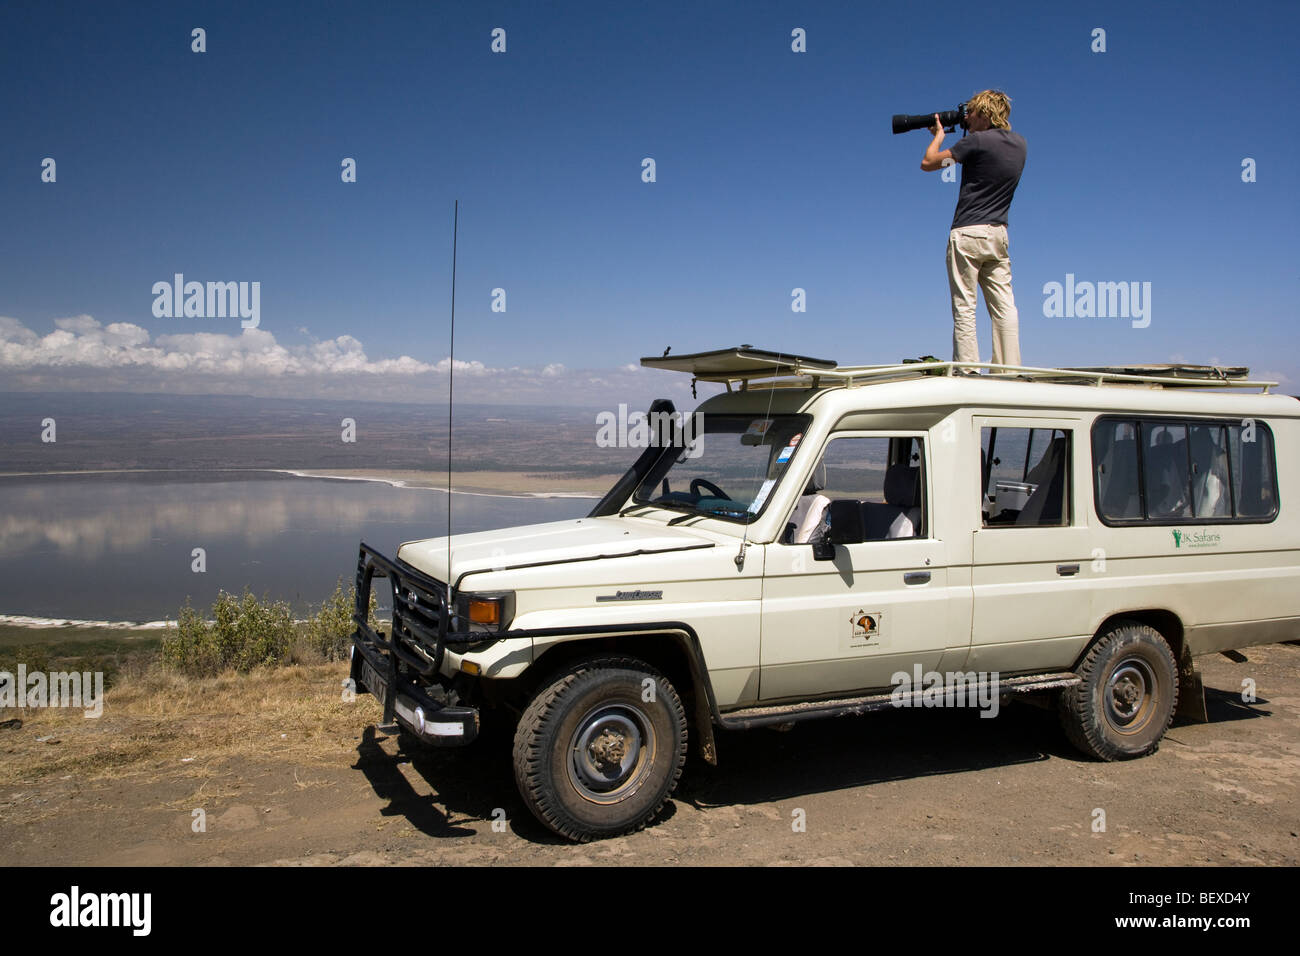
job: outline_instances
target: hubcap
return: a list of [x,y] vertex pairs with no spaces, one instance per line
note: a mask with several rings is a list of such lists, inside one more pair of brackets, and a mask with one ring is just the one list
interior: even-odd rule
[[579,723],[571,738],[569,750],[568,773],[570,781],[579,794],[591,802],[602,804],[616,803],[629,797],[639,788],[650,770],[654,758],[656,743],[653,726],[647,716],[636,708],[620,704],[603,704],[590,711]]
[[1129,658],[1120,662],[1111,673],[1105,689],[1105,716],[1111,727],[1121,734],[1135,734],[1143,729],[1151,717],[1155,703],[1154,695],[1157,685],[1153,670],[1147,662],[1139,658]]

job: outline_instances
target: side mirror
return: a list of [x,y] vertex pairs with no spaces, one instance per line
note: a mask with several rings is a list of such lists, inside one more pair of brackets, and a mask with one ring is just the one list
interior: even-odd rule
[[865,532],[860,501],[855,500],[833,500],[829,507],[829,527],[826,539],[833,544],[846,544],[859,543],[865,540]]
[[812,543],[813,560],[826,561],[835,559],[836,545],[858,543],[865,540],[865,530],[862,519],[861,502],[854,500],[840,500],[829,503],[829,526],[825,535]]

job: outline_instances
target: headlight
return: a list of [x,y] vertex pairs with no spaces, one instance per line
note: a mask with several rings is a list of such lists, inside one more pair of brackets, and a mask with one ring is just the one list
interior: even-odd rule
[[488,633],[498,632],[508,628],[513,617],[514,605],[514,592],[491,592],[487,593],[462,593],[456,597],[456,611],[459,630],[482,631]]

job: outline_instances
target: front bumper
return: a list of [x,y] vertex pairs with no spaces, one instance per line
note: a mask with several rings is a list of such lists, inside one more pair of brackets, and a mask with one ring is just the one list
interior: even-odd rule
[[372,693],[384,707],[383,723],[390,724],[395,720],[423,740],[439,746],[458,746],[470,743],[477,737],[481,725],[478,708],[460,705],[448,705],[436,699],[426,688],[403,674],[394,672],[392,655],[383,653],[373,646],[366,647],[355,633],[350,674],[352,685],[358,693]]
[[[462,704],[450,682],[439,673],[447,644],[481,643],[483,636],[449,632],[445,586],[401,561],[390,560],[362,543],[358,562],[350,676],[355,691],[372,694],[383,704],[383,724],[398,722],[424,741],[441,746],[461,746],[476,739],[481,724],[478,708]],[[372,581],[376,576],[389,578],[393,595],[393,620],[387,636],[369,624],[369,604]]]

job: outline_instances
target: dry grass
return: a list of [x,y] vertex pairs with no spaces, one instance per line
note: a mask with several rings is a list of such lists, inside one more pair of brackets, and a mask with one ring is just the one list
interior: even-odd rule
[[[114,687],[106,689],[102,717],[88,720],[79,709],[0,709],[0,722],[17,716],[24,722],[20,730],[0,729],[0,786],[21,786],[69,774],[86,783],[144,775],[157,779],[194,779],[197,791],[213,797],[222,787],[223,765],[232,757],[286,760],[301,766],[334,765],[350,756],[363,727],[379,718],[379,707],[370,695],[358,695],[353,703],[344,700],[342,690],[348,664],[339,662],[257,669],[244,675],[229,672],[213,678],[190,678],[152,663],[138,662],[123,671]],[[310,774],[301,775],[300,785],[312,786]]]

